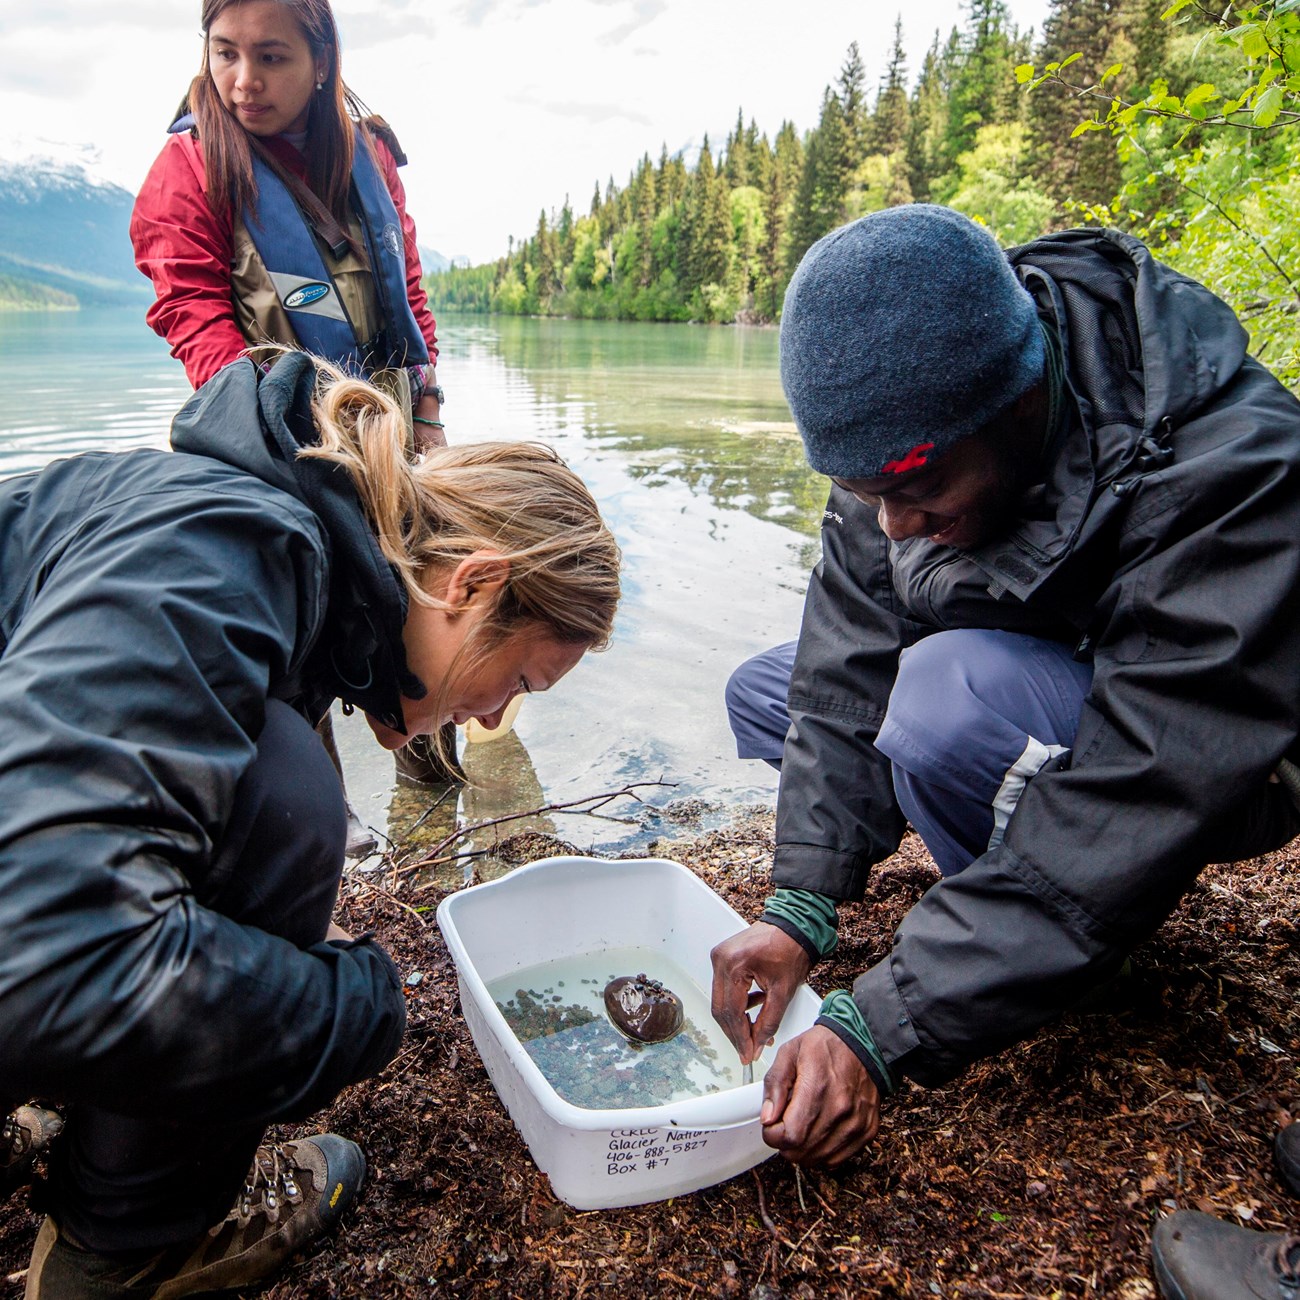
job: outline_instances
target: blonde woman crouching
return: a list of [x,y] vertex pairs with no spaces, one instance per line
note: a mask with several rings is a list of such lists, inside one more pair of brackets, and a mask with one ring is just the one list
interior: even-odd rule
[[50,1212],[36,1241],[27,1283],[28,1297],[180,1296],[240,1286],[265,1276],[337,1223],[365,1174],[361,1149],[335,1134],[259,1146],[266,1124],[303,1119],[392,1059],[404,1027],[403,983],[391,959],[368,938],[353,940],[330,923],[343,862],[344,811],[339,779],[311,728],[336,697],[361,710],[390,749],[453,718],[494,724],[515,693],[545,690],[609,638],[619,594],[619,551],[584,484],[546,447],[525,443],[459,445],[407,462],[401,413],[390,397],[303,354],[287,354],[264,377],[250,361],[236,361],[195,394],[173,423],[174,451],[83,455],[0,484],[0,1077],[0,1098],[66,1106],[66,1128],[51,1150]]

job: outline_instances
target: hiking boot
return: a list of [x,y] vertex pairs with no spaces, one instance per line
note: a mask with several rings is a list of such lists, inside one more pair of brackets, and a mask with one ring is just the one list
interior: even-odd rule
[[1275,1140],[1274,1149],[1277,1166],[1283,1180],[1291,1192],[1300,1197],[1300,1120],[1295,1120],[1286,1128],[1280,1131]]
[[345,795],[346,828],[345,857],[354,860],[363,859],[374,853],[378,847],[378,840],[374,831],[363,823]]
[[8,1114],[0,1125],[0,1196],[12,1192],[29,1181],[32,1166],[37,1156],[44,1152],[63,1127],[62,1117],[53,1110],[31,1105],[23,1105]]
[[1300,1300],[1300,1236],[1290,1233],[1265,1233],[1244,1228],[1196,1211],[1179,1211],[1158,1223],[1151,1242],[1155,1276],[1161,1294],[1168,1300]]
[[38,1234],[28,1272],[24,1300],[167,1300],[242,1287],[260,1281],[281,1268],[296,1253],[332,1231],[359,1191],[367,1167],[359,1146],[334,1134],[325,1134],[293,1142],[259,1147],[244,1187],[227,1217],[196,1241],[143,1256],[106,1256],[82,1249],[62,1235],[52,1219],[46,1218]]
[[413,784],[445,785],[463,782],[466,776],[457,759],[457,736],[455,723],[447,723],[441,728],[440,737],[448,759],[443,760],[431,739],[424,735],[415,736],[407,743],[395,751],[396,772],[400,780]]

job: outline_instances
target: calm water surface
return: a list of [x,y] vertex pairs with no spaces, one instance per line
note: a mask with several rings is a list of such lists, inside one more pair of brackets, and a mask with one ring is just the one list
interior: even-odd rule
[[[475,821],[590,797],[640,781],[676,783],[644,792],[650,808],[620,800],[603,811],[622,820],[555,813],[505,828],[550,830],[583,849],[639,845],[687,824],[688,798],[728,806],[772,802],[776,776],[764,765],[737,761],[721,697],[728,674],[745,656],[796,634],[826,483],[807,470],[778,384],[775,331],[461,316],[440,321],[439,378],[448,395],[445,415],[449,439],[526,438],[550,442],[589,484],[625,553],[624,598],[612,647],[587,657],[554,690],[525,701],[513,733],[503,740],[466,747],[466,764],[480,785],[460,795],[458,816]],[[98,448],[166,447],[169,418],[190,394],[183,372],[135,309],[0,315],[0,477],[35,469],[53,457]],[[393,785],[392,759],[376,747],[360,718],[337,719],[350,792],[362,818],[383,832],[402,830],[428,808],[428,795]],[[445,804],[437,817],[457,815]]]

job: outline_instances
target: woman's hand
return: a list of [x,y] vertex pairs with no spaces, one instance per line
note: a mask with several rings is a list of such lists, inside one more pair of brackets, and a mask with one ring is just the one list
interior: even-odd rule
[[[436,397],[426,390],[413,410],[413,414],[416,418],[413,425],[415,451],[420,454],[433,447],[447,446],[444,428],[440,427],[441,422],[440,405]],[[422,423],[426,420],[437,421],[437,425]]]

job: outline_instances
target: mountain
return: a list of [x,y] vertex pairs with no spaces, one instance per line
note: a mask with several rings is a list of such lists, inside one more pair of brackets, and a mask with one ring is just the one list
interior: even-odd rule
[[[147,303],[152,297],[152,286],[135,268],[129,236],[129,222],[135,196],[99,173],[99,153],[94,147],[24,137],[0,139],[0,309],[31,308],[40,309]],[[469,263],[467,258],[446,256],[432,248],[419,249],[425,273]]]
[[447,270],[451,265],[451,259],[439,252],[424,246],[417,246],[423,272],[429,274]]
[[102,305],[148,302],[153,291],[135,267],[127,228],[134,200],[132,193],[97,174],[98,155],[92,148],[27,138],[0,141],[0,307]]
[[443,272],[453,268],[468,268],[471,264],[470,258],[463,254],[448,256],[436,250],[423,246],[418,246],[418,251],[424,273],[429,274]]

